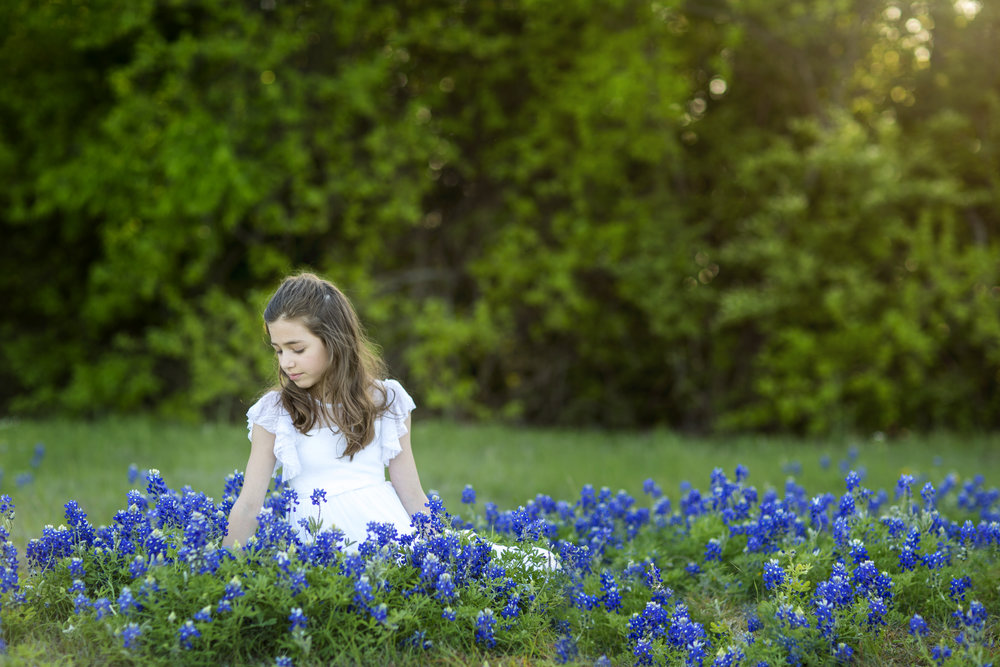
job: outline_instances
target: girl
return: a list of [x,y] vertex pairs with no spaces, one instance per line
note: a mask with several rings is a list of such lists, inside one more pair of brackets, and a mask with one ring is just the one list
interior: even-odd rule
[[[425,511],[426,496],[420,482],[410,444],[410,415],[415,403],[398,382],[384,379],[384,365],[366,338],[353,307],[343,293],[332,284],[308,273],[285,279],[264,310],[265,326],[279,364],[279,386],[266,394],[247,411],[251,452],[246,468],[243,488],[231,511],[225,545],[244,543],[254,533],[272,474],[281,466],[284,480],[298,494],[299,504],[292,509],[289,519],[305,539],[310,521],[319,522],[322,528],[336,527],[355,545],[366,539],[368,522],[392,523],[400,533],[412,533],[411,515]],[[391,481],[385,481],[385,465]]]

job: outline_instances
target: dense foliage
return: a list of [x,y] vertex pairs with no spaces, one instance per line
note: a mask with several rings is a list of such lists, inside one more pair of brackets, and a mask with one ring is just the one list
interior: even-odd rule
[[[8,539],[14,509],[9,496],[0,496],[0,648],[14,664],[30,664],[65,653],[91,664],[468,664],[513,657],[517,662],[654,665],[907,664],[987,665],[999,658],[997,615],[1000,605],[1000,491],[979,477],[960,483],[952,473],[937,482],[904,474],[891,492],[865,489],[863,468],[852,454],[840,464],[846,487],[842,493],[809,493],[790,476],[783,492],[755,489],[742,465],[730,477],[716,468],[705,493],[685,483],[673,503],[652,478],[644,483],[645,499],[588,485],[570,502],[539,495],[522,506],[505,512],[487,501],[478,512],[475,490],[466,486],[461,514],[451,517],[436,497],[428,501],[432,516],[418,515],[416,535],[398,535],[394,527],[371,524],[369,538],[351,551],[336,528],[309,526],[310,539],[302,541],[284,516],[291,503],[308,502],[277,482],[259,516],[259,531],[244,549],[219,547],[227,514],[243,481],[236,472],[226,480],[221,503],[189,489],[172,490],[155,470],[147,472],[145,492],[133,489],[108,526],[95,527],[75,500],[66,503],[66,524],[47,528],[27,546],[24,564]],[[557,554],[558,569],[549,569],[534,545],[542,544]],[[498,554],[483,537],[515,547]]]
[[285,272],[307,266],[347,288],[399,374],[425,404],[454,415],[500,414],[529,421],[618,425],[660,423],[695,429],[881,429],[1000,426],[1000,71],[993,62],[1000,33],[1000,6],[975,0],[696,0],[606,0],[376,3],[363,0],[139,0],[127,3],[11,0],[0,9],[0,221],[5,233],[0,280],[0,409],[92,412],[154,408],[166,414],[231,415],[264,384],[270,369],[258,318],[262,300]]

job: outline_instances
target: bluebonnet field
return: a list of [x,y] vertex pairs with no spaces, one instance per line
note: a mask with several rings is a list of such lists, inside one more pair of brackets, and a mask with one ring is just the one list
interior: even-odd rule
[[[841,463],[843,490],[811,494],[790,476],[783,491],[757,491],[746,468],[711,471],[705,491],[686,484],[672,501],[651,478],[642,497],[585,486],[574,500],[558,500],[542,495],[511,511],[480,503],[469,486],[454,516],[433,496],[430,517],[419,522],[416,538],[380,526],[351,554],[337,531],[311,528],[311,540],[301,541],[284,517],[291,504],[317,502],[320,498],[298,498],[278,481],[269,495],[256,538],[244,549],[220,548],[227,515],[243,481],[238,472],[226,478],[220,503],[189,488],[171,489],[157,471],[128,471],[136,485],[107,526],[95,527],[75,501],[65,503],[65,525],[48,527],[19,554],[9,540],[15,508],[9,495],[0,496],[0,649],[12,661],[34,662],[60,651],[92,662],[213,664],[448,663],[506,659],[536,663],[734,665],[835,664],[992,664],[997,657],[997,613],[1000,608],[1000,492],[978,477],[960,482],[953,474],[934,480],[905,475],[889,490],[869,490],[854,455]],[[558,555],[560,569],[546,572],[527,547],[546,546]],[[486,540],[526,548],[497,555]]]

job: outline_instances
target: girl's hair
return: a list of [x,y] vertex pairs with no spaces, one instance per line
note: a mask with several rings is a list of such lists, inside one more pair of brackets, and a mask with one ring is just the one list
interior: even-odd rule
[[305,434],[319,423],[336,426],[347,438],[347,447],[344,453],[351,458],[374,439],[375,420],[387,410],[387,393],[378,379],[385,377],[385,364],[366,336],[354,309],[347,297],[333,284],[310,273],[285,278],[264,309],[265,325],[281,319],[300,321],[310,332],[322,340],[329,358],[329,366],[318,383],[309,389],[299,388],[278,369],[282,403],[297,430]]

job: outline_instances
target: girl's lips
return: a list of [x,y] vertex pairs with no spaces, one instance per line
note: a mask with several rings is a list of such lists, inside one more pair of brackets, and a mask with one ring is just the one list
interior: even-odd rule
[[289,373],[288,376],[293,381],[301,377],[302,373]]

